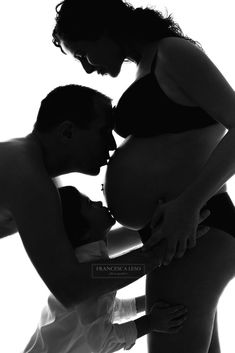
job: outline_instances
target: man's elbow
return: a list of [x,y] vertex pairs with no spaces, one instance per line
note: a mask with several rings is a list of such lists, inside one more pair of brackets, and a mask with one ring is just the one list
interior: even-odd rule
[[[65,308],[69,309],[74,306],[79,304],[85,300],[87,299],[87,293],[85,293],[83,286],[77,284],[77,280],[75,285],[75,280],[70,278],[70,280],[61,280],[61,278],[57,280],[59,281],[54,281],[54,282],[50,289],[52,293],[56,298]],[[79,282],[82,283],[82,281]]]
[[70,309],[75,306],[87,299],[87,296],[85,296],[82,290],[76,290],[76,292],[71,291],[69,287],[67,287],[63,289],[65,290],[61,290],[61,287],[59,290],[55,290],[52,292],[53,294],[57,299],[66,309]]

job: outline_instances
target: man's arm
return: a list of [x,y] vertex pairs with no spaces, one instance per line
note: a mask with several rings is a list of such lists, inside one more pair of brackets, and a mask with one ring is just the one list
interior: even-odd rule
[[144,295],[140,296],[139,296],[135,298],[136,304],[136,309],[137,313],[138,313],[142,312],[146,310],[146,296]]
[[130,350],[134,346],[137,339],[153,331],[153,326],[150,319],[149,315],[144,315],[136,320],[127,322],[120,324],[113,324],[102,319],[97,320],[89,327],[85,335],[86,341],[93,353],[101,353],[105,352],[110,353],[117,351],[123,348],[126,350]]
[[117,297],[115,298],[113,314],[113,321],[116,321],[124,319],[128,320],[134,317],[138,314],[145,311],[146,309],[146,301],[145,295],[141,296],[127,299],[121,299]]
[[[111,278],[95,278],[92,272],[94,268],[91,263],[78,263],[71,245],[66,235],[63,223],[61,206],[57,189],[46,173],[36,169],[28,171],[22,176],[9,180],[8,200],[9,204],[8,206],[13,215],[24,246],[34,266],[41,277],[50,290],[61,303],[67,307],[80,302],[90,297],[103,294],[113,290],[119,289],[131,283],[152,270],[157,266],[157,252],[149,254],[143,254],[140,249],[115,259],[104,260],[106,265],[121,264],[139,264],[144,265],[144,272],[135,273],[135,277],[124,278],[122,273],[119,277]],[[98,263],[104,263],[104,261],[99,261]]]
[[114,302],[114,306],[113,311],[112,321],[118,321],[124,319],[128,320],[131,319],[137,315],[136,301],[135,298],[121,299],[117,297],[116,297]]
[[139,338],[147,334],[148,334],[153,331],[153,328],[151,323],[150,316],[146,314],[135,320],[134,321],[134,322],[136,326],[137,334],[137,338]]
[[120,227],[116,229],[112,229],[108,234],[108,245],[109,253],[111,256],[115,256],[116,254],[131,251],[131,249],[135,248],[142,245],[141,239],[138,231],[132,230],[124,227]]

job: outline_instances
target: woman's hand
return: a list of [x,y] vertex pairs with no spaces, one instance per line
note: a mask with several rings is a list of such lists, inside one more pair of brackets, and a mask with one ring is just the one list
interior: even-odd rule
[[143,250],[146,250],[158,244],[163,239],[167,242],[166,246],[166,250],[162,257],[162,264],[166,265],[169,264],[174,257],[181,258],[187,249],[193,248],[196,244],[196,239],[202,236],[208,232],[209,227],[205,226],[200,226],[200,223],[204,221],[210,214],[210,210],[206,209],[199,210],[178,198],[164,204],[162,203],[158,206],[153,216],[151,223],[152,235],[148,241],[144,244]]

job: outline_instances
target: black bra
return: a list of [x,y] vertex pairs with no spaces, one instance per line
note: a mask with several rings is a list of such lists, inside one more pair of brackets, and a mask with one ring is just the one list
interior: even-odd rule
[[213,118],[202,109],[198,107],[193,107],[181,105],[171,100],[164,92],[161,88],[154,73],[157,59],[157,54],[156,52],[151,67],[151,71],[145,76],[134,82],[124,93],[121,97],[116,107],[114,107],[114,114],[116,122],[115,131],[121,136],[125,138],[129,135],[133,135],[139,137],[148,137],[168,133],[178,133],[194,129],[198,129],[217,123]]

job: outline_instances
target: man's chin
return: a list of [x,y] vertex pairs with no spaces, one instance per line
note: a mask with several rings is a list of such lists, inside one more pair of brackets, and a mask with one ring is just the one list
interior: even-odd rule
[[120,70],[114,70],[116,71],[112,70],[114,71],[110,72],[110,76],[113,78],[115,78],[120,74]]

